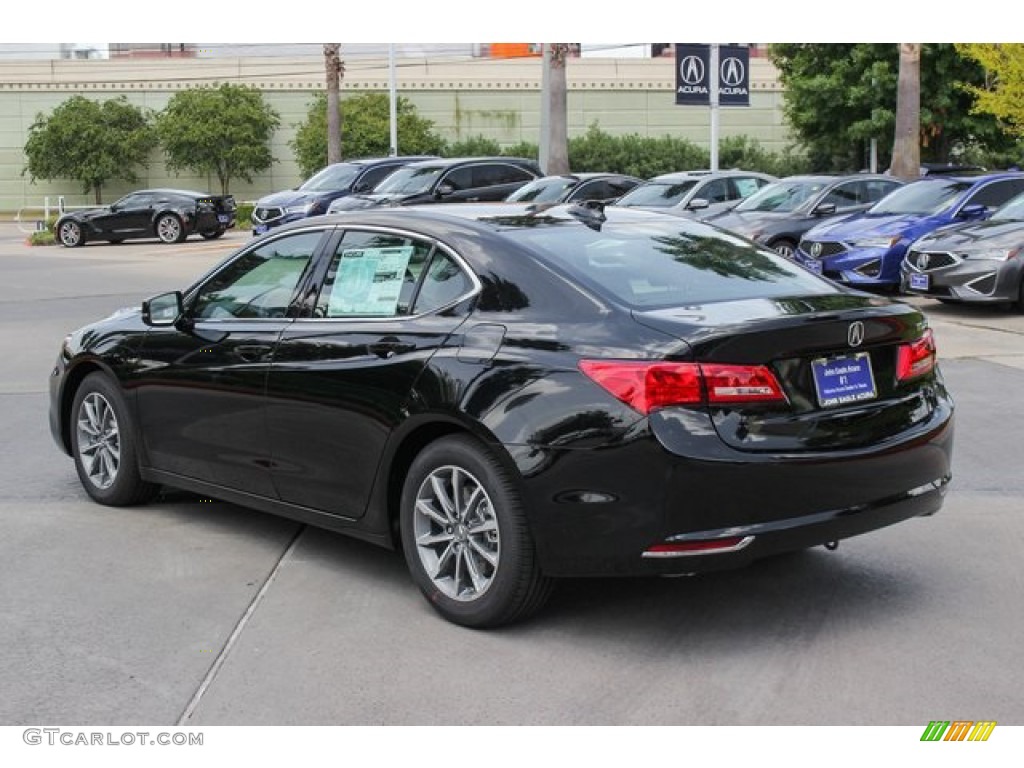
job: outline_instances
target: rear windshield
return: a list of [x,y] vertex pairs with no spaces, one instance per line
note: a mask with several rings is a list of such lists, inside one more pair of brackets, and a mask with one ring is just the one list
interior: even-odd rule
[[722,301],[834,293],[836,289],[832,284],[768,250],[719,230],[693,222],[632,221],[614,223],[608,220],[598,229],[585,226],[547,226],[522,229],[509,233],[511,238],[530,247],[544,259],[582,285],[636,309],[647,309]]

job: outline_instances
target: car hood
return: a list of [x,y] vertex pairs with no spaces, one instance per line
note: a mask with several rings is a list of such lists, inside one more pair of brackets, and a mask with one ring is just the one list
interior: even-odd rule
[[766,212],[745,212],[727,211],[704,219],[705,222],[741,235],[748,235],[752,232],[763,229],[774,224],[793,220],[801,218],[788,213]]
[[67,216],[80,221],[88,221],[101,216],[109,215],[112,210],[108,207],[98,207],[94,208],[82,209],[66,213]]
[[286,190],[271,194],[259,199],[257,203],[257,207],[278,207],[283,208],[306,204],[322,198],[325,194],[316,192],[299,190]]
[[911,236],[928,231],[947,222],[946,218],[940,215],[904,214],[874,215],[864,214],[835,222],[827,222],[815,227],[807,233],[806,238],[814,240],[829,239],[839,241],[850,241],[868,237],[902,236],[907,235]]
[[978,247],[1006,248],[1019,246],[1024,238],[1024,221],[995,221],[989,220],[943,228],[920,238],[916,245],[938,250],[951,250],[966,249]]

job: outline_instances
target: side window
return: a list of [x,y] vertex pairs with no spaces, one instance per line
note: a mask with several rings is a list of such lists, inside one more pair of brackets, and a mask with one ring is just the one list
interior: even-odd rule
[[146,193],[137,193],[126,196],[119,203],[119,208],[123,210],[136,210],[149,207],[152,203],[153,195]]
[[372,189],[375,187],[388,176],[401,166],[395,165],[388,165],[368,169],[359,180],[358,183],[361,188]]
[[1005,180],[989,183],[975,193],[966,201],[965,205],[984,205],[990,210],[1000,206],[1014,196],[1017,192],[1017,186],[1014,180]]
[[468,275],[446,254],[439,250],[434,253],[422,282],[413,309],[415,315],[437,310],[450,304],[469,293],[473,289],[473,284]]
[[470,167],[463,167],[454,169],[444,176],[440,183],[448,183],[457,191],[469,189],[475,186],[474,181],[473,169]]
[[318,301],[315,316],[331,318],[354,317],[389,317],[409,314],[419,280],[432,250],[430,243],[395,234],[349,230],[344,235],[332,259]]
[[725,202],[731,199],[728,179],[716,179],[708,182],[696,193],[694,197],[706,199],[710,203],[716,203]]
[[286,317],[298,284],[320,241],[322,233],[318,231],[300,233],[275,239],[249,251],[232,262],[201,287],[196,295],[192,308],[192,315],[198,319],[224,319],[279,318]]
[[892,182],[877,180],[871,180],[862,182],[864,186],[863,201],[866,203],[874,203],[880,200],[896,189],[900,188],[901,185]]
[[567,199],[568,201],[587,200],[602,200],[614,196],[606,182],[602,180],[584,181],[576,187]]
[[638,182],[624,179],[613,179],[608,181],[609,189],[609,193],[608,197],[618,197],[623,195],[630,190],[637,186]]
[[862,202],[858,193],[861,182],[857,181],[840,184],[832,189],[822,202],[835,204],[837,211],[856,206]]
[[482,187],[529,181],[534,177],[523,169],[503,163],[484,164],[473,167],[473,187]]
[[743,199],[749,196],[758,190],[761,185],[761,180],[757,178],[743,177],[733,178],[736,191],[738,197],[733,199]]

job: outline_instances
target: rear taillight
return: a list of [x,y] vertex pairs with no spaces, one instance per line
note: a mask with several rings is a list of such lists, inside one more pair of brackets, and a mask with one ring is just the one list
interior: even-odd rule
[[898,347],[896,369],[898,382],[908,381],[929,373],[934,369],[936,361],[936,349],[931,329],[926,329],[921,338],[909,344],[903,344]]
[[757,366],[639,361],[580,360],[579,367],[582,372],[618,399],[645,415],[657,408],[678,405],[693,405],[785,402],[786,398],[774,374],[765,366]]

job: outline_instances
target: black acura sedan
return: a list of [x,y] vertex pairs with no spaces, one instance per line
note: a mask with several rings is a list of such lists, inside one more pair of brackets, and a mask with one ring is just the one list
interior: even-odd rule
[[55,232],[58,240],[64,247],[79,247],[91,240],[102,240],[112,243],[120,243],[127,239],[156,238],[165,243],[180,243],[192,234],[198,233],[205,239],[217,239],[235,224],[236,204],[232,195],[215,196],[207,193],[176,189],[150,189],[130,193],[109,206],[70,211],[61,215],[55,223]]
[[542,606],[557,576],[680,574],[740,566],[762,556],[828,543],[939,510],[950,476],[954,408],[938,369],[932,335],[921,312],[907,304],[837,286],[748,241],[691,220],[620,208],[461,205],[363,211],[296,221],[252,242],[189,287],[160,295],[74,332],[65,339],[50,378],[50,428],[60,448],[72,457],[85,492],[101,504],[128,505],[148,500],[160,485],[178,487],[342,532],[403,552],[412,577],[434,608],[454,623],[483,628],[522,619]]

